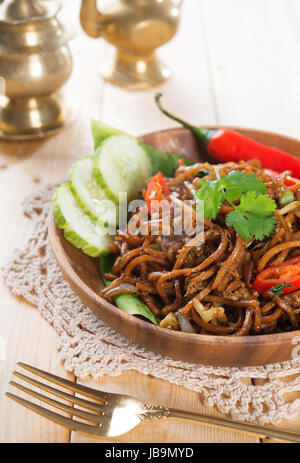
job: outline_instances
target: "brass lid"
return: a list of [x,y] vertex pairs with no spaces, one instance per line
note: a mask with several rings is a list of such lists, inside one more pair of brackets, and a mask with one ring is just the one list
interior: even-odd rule
[[57,14],[61,7],[61,2],[54,0],[3,0],[0,6],[0,23],[4,23],[14,25],[23,24],[28,22],[37,21],[41,21],[49,19],[53,17]]

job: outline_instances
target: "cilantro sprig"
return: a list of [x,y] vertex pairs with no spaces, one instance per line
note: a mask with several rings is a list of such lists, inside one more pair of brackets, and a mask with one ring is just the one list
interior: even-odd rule
[[[204,200],[204,215],[206,219],[215,219],[223,202],[226,201],[235,209],[226,215],[226,226],[232,226],[236,231],[245,241],[249,241],[254,237],[260,241],[269,236],[274,230],[276,226],[276,221],[274,215],[276,208],[276,203],[266,193],[267,189],[265,184],[254,174],[246,174],[239,171],[234,171],[228,175],[221,177],[217,174],[217,180],[212,181],[202,180],[200,189],[196,193],[197,201]],[[234,202],[239,199],[241,204],[235,206]]]
[[276,225],[276,221],[274,216],[274,212],[276,208],[276,204],[271,198],[266,195],[256,195],[255,191],[251,191],[241,196],[240,205],[235,207],[235,210],[229,213],[226,218],[226,226],[233,226],[238,233],[247,241],[251,240],[254,235],[256,239],[261,241],[272,233]]

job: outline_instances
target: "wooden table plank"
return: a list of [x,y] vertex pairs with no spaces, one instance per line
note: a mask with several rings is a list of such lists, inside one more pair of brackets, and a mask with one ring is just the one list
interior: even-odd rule
[[[172,71],[172,78],[156,88],[141,92],[128,92],[108,84],[105,85],[102,105],[102,122],[115,126],[135,136],[144,133],[173,127],[177,124],[165,116],[155,107],[154,96],[158,91],[163,93],[163,102],[169,109],[196,124],[216,124],[216,117],[210,83],[210,75],[207,60],[206,46],[202,23],[203,19],[199,1],[186,0],[182,9],[182,21],[178,32],[173,40],[158,50],[159,55],[170,67]],[[105,58],[105,49],[102,54]]]
[[216,93],[218,110],[221,124],[228,124],[274,131],[288,135],[299,137],[298,121],[300,116],[299,99],[295,99],[295,80],[300,74],[300,62],[296,58],[299,54],[300,45],[299,40],[299,35],[291,21],[291,15],[286,2],[281,0],[255,0],[249,1],[229,0],[225,2],[221,0],[202,0],[203,14],[205,18],[208,48],[211,58],[212,83]]
[[[133,371],[124,371],[121,376],[115,377],[103,377],[96,380],[78,378],[78,382],[99,389],[110,392],[123,393],[136,397],[140,400],[150,404],[157,404],[163,406],[191,411],[197,413],[215,416],[224,416],[211,407],[205,407],[202,403],[200,394],[175,385],[159,379],[150,377]],[[137,428],[125,435],[111,440],[90,438],[77,433],[72,433],[72,442],[76,443],[85,442],[99,442],[132,443],[136,442],[141,443],[206,443],[221,442],[242,443],[259,442],[258,438],[239,433],[201,426],[197,424],[186,423],[173,420],[155,420],[151,422],[144,422]]]
[[[55,348],[56,333],[40,315],[37,310],[22,300],[11,295],[1,280],[0,285],[1,296],[0,307],[0,335],[6,342],[7,357],[5,361],[0,361],[0,442],[68,442],[70,434],[69,430],[62,430],[50,423],[44,423],[35,415],[4,397],[4,392],[8,389],[7,384],[11,377],[11,373],[16,367],[17,361],[22,361],[41,366],[47,370],[53,370],[64,377],[75,378],[63,369]],[[31,190],[36,189],[36,185],[31,177],[23,174],[23,169],[15,166],[10,169],[2,170],[0,174],[0,194],[3,199],[9,197],[9,201],[2,201],[1,208],[1,242],[6,246],[1,246],[0,255],[1,265],[16,246],[24,246],[24,241],[30,232],[31,224],[22,214],[20,203],[24,191],[26,195]],[[15,187],[11,188],[14,183]]]
[[[62,130],[56,135],[42,140],[30,142],[0,142],[0,163],[1,235],[0,260],[1,266],[15,248],[24,247],[32,227],[30,221],[23,216],[21,204],[26,196],[37,189],[40,184],[57,182],[66,177],[73,161],[91,152],[93,146],[90,125],[90,118],[100,118],[100,106],[103,83],[97,69],[97,64],[99,49],[95,42],[82,34],[73,40],[72,49],[75,58],[73,75],[68,86],[74,100],[77,119],[73,125]],[[56,344],[57,334],[51,326],[42,318],[37,310],[22,300],[11,295],[1,280],[0,287],[1,294],[0,309],[0,334],[7,342],[7,360],[0,362],[0,442],[70,442],[70,431],[34,414],[4,397],[5,390],[16,391],[7,384],[18,361],[23,361],[75,381],[75,376],[65,371],[59,359]],[[68,2],[69,10],[74,16],[74,2]],[[79,7],[79,2],[77,2],[77,12]]]
[[[300,63],[295,58],[300,52],[300,24],[296,11],[300,13],[299,2],[267,1],[240,2],[236,0],[229,0],[225,3],[220,0],[203,0],[203,13],[206,19],[207,42],[209,50],[213,85],[216,95],[220,124],[257,128],[274,131],[299,138],[298,122],[300,114]],[[292,420],[284,420],[279,427],[296,431],[300,429],[300,415]],[[300,396],[298,392],[290,395],[290,401]],[[264,380],[255,380],[254,385],[265,384]],[[262,442],[278,442],[273,439],[267,439]]]

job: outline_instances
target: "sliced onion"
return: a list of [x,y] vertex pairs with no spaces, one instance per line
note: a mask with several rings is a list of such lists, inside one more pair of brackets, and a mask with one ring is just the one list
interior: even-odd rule
[[202,303],[196,298],[193,300],[194,307],[204,322],[208,323],[213,320],[215,319],[219,319],[221,321],[226,323],[228,321],[223,307],[216,307],[208,308],[204,307]]
[[105,293],[105,297],[109,297],[110,298],[123,293],[128,293],[133,294],[131,293],[136,293],[137,291],[136,287],[131,284],[127,283],[121,283],[120,285],[116,286],[109,290]]
[[176,314],[172,312],[170,312],[160,323],[159,327],[170,329],[177,330],[179,323]]
[[181,330],[182,331],[184,332],[195,333],[195,331],[193,327],[187,318],[179,311],[177,312],[176,313],[177,317]]
[[300,201],[295,201],[291,203],[284,207],[278,211],[280,215],[285,215],[294,210],[300,207]]

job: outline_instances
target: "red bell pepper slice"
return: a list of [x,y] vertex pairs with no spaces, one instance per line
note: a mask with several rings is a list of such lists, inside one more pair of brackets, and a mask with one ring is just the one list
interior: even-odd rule
[[284,288],[283,292],[288,293],[292,292],[300,288],[300,256],[291,259],[286,261],[281,264],[269,267],[258,274],[256,278],[253,283],[253,289],[257,291],[261,294],[265,293],[272,287],[278,284],[282,283],[286,283],[292,285]]
[[[300,182],[300,180],[297,179],[290,176],[288,176],[285,178],[285,182],[284,182],[286,186],[292,186]],[[281,174],[273,170],[269,169],[264,169],[264,172],[271,177],[275,179],[280,177],[281,175]]]
[[154,201],[161,201],[163,198],[163,196],[167,197],[171,194],[168,188],[164,177],[162,173],[160,172],[154,176],[151,180],[147,188],[146,194],[145,198],[149,213],[150,213],[151,216],[151,202]]

